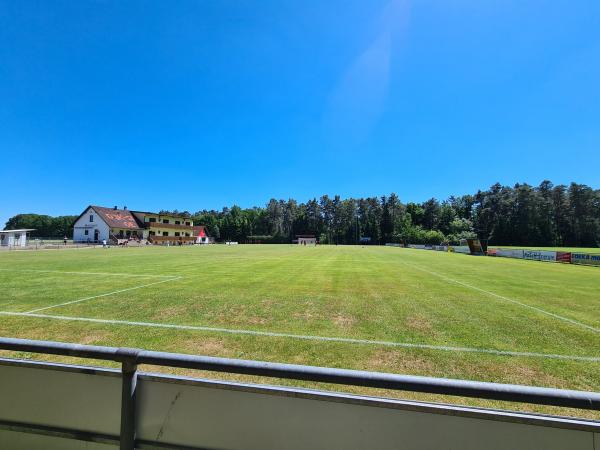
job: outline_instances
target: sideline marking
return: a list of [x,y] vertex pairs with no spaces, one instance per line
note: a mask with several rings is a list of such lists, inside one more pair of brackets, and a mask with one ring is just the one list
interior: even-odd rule
[[165,275],[143,274],[116,273],[98,272],[65,271],[53,270],[31,269],[16,269],[18,270],[4,268],[0,268],[0,271],[6,271],[16,273],[54,273],[61,274],[84,275],[114,276],[125,277],[133,277],[156,278],[172,278],[177,277],[174,275]]
[[24,314],[29,314],[50,309],[54,308],[68,305],[82,302],[115,294],[125,292],[142,288],[147,287],[158,284],[178,280],[183,277],[175,277],[169,279],[158,281],[151,283],[132,287],[118,290],[107,293],[96,295],[58,304],[35,309],[27,312]]
[[501,356],[531,357],[553,359],[582,361],[595,363],[600,362],[600,357],[592,356],[583,356],[529,352],[507,351],[479,348],[444,346],[386,341],[305,335],[238,329],[219,328],[202,326],[182,325],[147,322],[128,321],[52,315],[14,312],[0,312],[0,315],[26,317],[70,321],[78,321],[105,324],[187,330],[220,333],[289,338],[295,339],[345,343],[379,345],[391,347],[399,347],[413,349],[421,349],[452,352],[479,353]]
[[596,333],[600,333],[600,329],[594,327],[580,322],[545,310],[538,307],[526,304],[518,301],[483,289],[457,280],[448,277],[413,264],[398,260],[399,262],[407,266],[412,267],[440,278],[444,280],[484,293],[502,300],[507,301],[552,317],[578,326],[583,327]]

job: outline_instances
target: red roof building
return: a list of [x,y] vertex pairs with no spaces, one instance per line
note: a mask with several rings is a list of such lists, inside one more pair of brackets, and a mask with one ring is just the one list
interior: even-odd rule
[[125,207],[121,209],[90,205],[84,211],[75,221],[73,239],[77,242],[101,242],[105,240],[120,243],[124,241],[134,240],[153,244],[172,245],[192,244],[197,242],[208,243],[208,237],[203,226],[194,227],[193,221],[189,216],[136,211],[130,211]]

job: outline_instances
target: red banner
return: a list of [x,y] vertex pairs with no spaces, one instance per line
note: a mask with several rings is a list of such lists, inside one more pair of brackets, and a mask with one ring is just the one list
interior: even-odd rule
[[562,252],[558,251],[560,252],[556,252],[556,261],[558,262],[567,263],[571,263],[571,252]]

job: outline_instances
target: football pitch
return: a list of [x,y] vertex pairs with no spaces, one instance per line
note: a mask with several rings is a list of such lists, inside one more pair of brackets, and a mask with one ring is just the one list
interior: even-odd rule
[[[280,362],[595,391],[600,391],[600,268],[385,247],[336,246],[305,247],[288,245],[161,247],[0,252],[0,336],[41,339]],[[440,399],[432,396],[406,394],[405,398]]]

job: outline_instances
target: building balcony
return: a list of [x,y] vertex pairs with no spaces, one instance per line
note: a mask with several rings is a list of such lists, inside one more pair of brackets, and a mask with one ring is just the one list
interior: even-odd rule
[[153,229],[169,229],[189,231],[191,232],[193,229],[193,225],[175,224],[171,223],[167,224],[158,222],[145,222],[146,228]]
[[147,240],[152,243],[158,244],[167,243],[165,242],[176,243],[180,242],[185,243],[192,243],[196,241],[196,236],[156,236],[150,235]]

